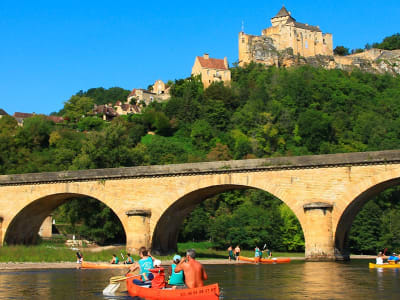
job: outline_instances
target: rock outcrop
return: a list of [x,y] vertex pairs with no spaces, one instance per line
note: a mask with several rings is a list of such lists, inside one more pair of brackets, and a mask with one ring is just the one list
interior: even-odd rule
[[359,53],[346,56],[325,56],[321,55],[308,57],[304,57],[294,54],[291,48],[279,51],[275,47],[272,39],[268,37],[263,37],[253,42],[250,50],[255,62],[264,64],[268,66],[288,67],[292,66],[308,64],[317,67],[323,67],[329,69],[341,69],[350,71],[356,68],[366,72],[383,74],[384,73],[388,73],[394,75],[400,74],[400,50],[392,50],[372,49]]

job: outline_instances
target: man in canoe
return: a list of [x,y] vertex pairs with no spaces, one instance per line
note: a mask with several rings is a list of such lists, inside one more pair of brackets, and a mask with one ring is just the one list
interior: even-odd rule
[[133,264],[134,262],[133,258],[130,253],[127,253],[127,257],[124,263],[125,264]]
[[201,263],[197,262],[195,258],[196,255],[195,250],[191,249],[186,251],[186,257],[180,261],[180,263],[175,267],[175,272],[183,271],[185,278],[185,283],[188,288],[195,288],[204,286],[203,281],[209,279]]
[[111,255],[113,256],[111,261],[109,262],[112,264],[118,264],[119,263],[119,259],[116,254]]
[[266,249],[265,251],[267,256],[268,256],[268,259],[271,259],[272,257],[272,251],[270,249]]
[[134,263],[129,269],[128,273],[132,273],[138,269],[143,280],[135,279],[132,282],[138,285],[146,285],[150,283],[148,281],[152,280],[155,277],[151,273],[150,269],[153,269],[154,265],[153,263],[153,259],[146,248],[142,246],[139,250],[139,254],[141,258],[138,262]]
[[258,263],[259,263],[262,257],[262,252],[257,245],[255,248],[255,262]]

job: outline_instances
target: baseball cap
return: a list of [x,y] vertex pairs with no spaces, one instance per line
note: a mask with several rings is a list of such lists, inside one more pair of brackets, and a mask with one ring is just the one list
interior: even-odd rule
[[181,260],[181,256],[180,255],[176,255],[173,257],[173,261],[179,260],[180,261]]

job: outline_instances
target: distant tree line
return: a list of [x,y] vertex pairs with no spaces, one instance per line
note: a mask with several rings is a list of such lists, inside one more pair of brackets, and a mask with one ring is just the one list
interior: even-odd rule
[[342,45],[335,47],[334,52],[335,55],[345,56],[350,54],[361,53],[365,51],[366,50],[371,50],[369,49],[375,48],[387,50],[393,50],[400,49],[400,33],[396,33],[391,36],[387,37],[385,37],[381,43],[377,43],[377,42],[371,44],[367,43],[364,48],[365,49],[360,48],[352,49],[350,52],[350,49]]
[[[72,95],[58,114],[69,117],[64,124],[55,124],[39,115],[26,120],[21,128],[13,118],[6,116],[0,119],[0,173],[5,174],[134,166],[267,157],[400,149],[400,78],[387,75],[370,74],[355,70],[351,72],[303,66],[284,69],[251,64],[244,68],[232,67],[232,82],[229,87],[217,82],[204,90],[199,77],[176,80],[171,86],[171,100],[161,103],[152,103],[139,115],[119,116],[110,123],[89,114],[94,103],[114,102],[127,95],[129,91],[113,88],[118,96],[106,89],[98,88]],[[304,238],[298,221],[288,207],[279,200],[262,191],[249,190],[228,192],[214,197],[202,203],[183,224],[179,237],[181,241],[208,239],[217,247],[224,248],[231,243],[249,248],[266,243],[274,250],[301,251],[304,247]],[[399,193],[398,188],[391,188],[369,202],[353,222],[350,245],[353,252],[373,253],[383,247],[400,250]],[[55,212],[55,217],[72,225],[75,232],[103,243],[122,241],[124,233],[114,214],[98,201],[80,199],[69,202]]]

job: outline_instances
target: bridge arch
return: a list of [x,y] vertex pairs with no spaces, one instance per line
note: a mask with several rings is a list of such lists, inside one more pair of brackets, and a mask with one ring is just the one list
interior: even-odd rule
[[278,197],[273,193],[265,189],[255,186],[236,184],[220,184],[218,185],[212,185],[192,190],[174,201],[164,211],[159,218],[152,234],[151,245],[152,252],[162,254],[169,254],[177,251],[177,245],[179,230],[182,225],[185,218],[203,201],[218,194],[229,191],[238,190],[254,189],[266,192],[280,200],[284,203],[289,206],[296,216],[304,233],[302,222],[301,223],[302,216],[299,216],[287,201]]
[[[90,195],[64,192],[65,193],[60,193],[50,194],[33,200],[23,208],[19,209],[10,222],[5,233],[4,242],[10,245],[17,244],[32,244],[36,243],[38,234],[40,227],[47,216],[48,216],[58,207],[73,199],[77,199],[92,198],[104,204],[109,207],[109,205],[103,201]],[[126,237],[126,229],[122,221],[116,212],[110,207],[110,208],[120,221]]]
[[334,244],[336,253],[339,258],[349,259],[350,253],[347,247],[350,232],[352,224],[356,216],[367,202],[385,190],[392,187],[400,185],[400,172],[395,172],[391,171],[385,172],[377,176],[370,177],[349,187],[343,194],[347,196],[348,199],[344,199],[343,203],[346,203],[346,206],[341,207],[342,202],[338,204],[338,210],[341,214],[338,220],[335,232],[335,239]]

